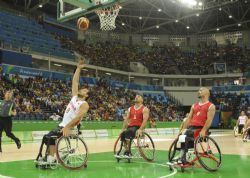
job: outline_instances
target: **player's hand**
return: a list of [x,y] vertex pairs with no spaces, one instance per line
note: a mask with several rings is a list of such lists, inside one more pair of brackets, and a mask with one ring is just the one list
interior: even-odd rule
[[206,135],[206,130],[202,129],[200,133],[200,137],[205,137]]
[[70,129],[66,127],[64,127],[64,129],[63,127],[61,131],[63,135],[65,137],[69,136],[70,132]]
[[78,66],[76,67],[81,69],[85,67],[84,60],[84,58],[81,58],[78,63],[77,65]]
[[137,137],[143,136],[142,135],[142,129],[138,129],[136,135],[137,133]]

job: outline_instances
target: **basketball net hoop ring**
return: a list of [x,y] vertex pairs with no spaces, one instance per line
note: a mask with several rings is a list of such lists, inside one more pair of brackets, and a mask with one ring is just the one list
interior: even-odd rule
[[116,28],[115,22],[116,18],[118,15],[120,8],[119,4],[115,4],[113,5],[112,5],[108,7],[104,7],[101,9],[95,10],[96,14],[98,15],[100,22],[100,29],[104,31],[108,31],[113,30]]

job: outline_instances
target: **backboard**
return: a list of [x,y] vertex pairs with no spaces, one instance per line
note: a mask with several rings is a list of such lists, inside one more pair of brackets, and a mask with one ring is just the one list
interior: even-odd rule
[[110,6],[116,3],[121,3],[122,1],[124,2],[125,0],[59,0],[58,4],[57,5],[57,20],[60,22],[64,22],[78,17],[93,12],[98,9]]

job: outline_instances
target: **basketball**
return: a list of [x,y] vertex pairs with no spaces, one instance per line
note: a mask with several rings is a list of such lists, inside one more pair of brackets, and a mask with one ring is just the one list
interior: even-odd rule
[[84,31],[88,29],[89,27],[89,20],[86,18],[84,17],[82,17],[78,19],[77,23],[77,27],[79,30],[83,30]]

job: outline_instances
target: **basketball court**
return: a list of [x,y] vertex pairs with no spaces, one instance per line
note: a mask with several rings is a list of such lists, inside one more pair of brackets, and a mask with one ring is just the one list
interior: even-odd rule
[[[165,135],[150,135],[153,139],[156,148],[155,159],[153,162],[148,162],[142,159],[132,159],[130,163],[125,160],[118,161],[114,158],[113,149],[116,137],[98,138],[84,138],[89,150],[89,156],[87,164],[87,168],[83,168],[79,170],[68,170],[60,166],[56,169],[39,169],[35,167],[34,161],[38,153],[41,140],[37,141],[28,140],[22,144],[22,148],[18,151],[15,144],[11,142],[3,142],[3,152],[0,156],[0,178],[25,178],[29,177],[38,178],[55,178],[59,177],[76,178],[86,177],[91,178],[95,178],[99,177],[106,178],[165,178],[169,177],[184,178],[196,178],[200,177],[207,178],[236,178],[234,177],[244,178],[249,177],[250,173],[249,164],[250,166],[250,142],[243,143],[241,137],[234,137],[233,130],[212,130],[211,137],[215,139],[221,149],[222,155],[222,161],[220,169],[216,172],[211,173],[202,168],[188,168],[182,173],[179,169],[170,170],[166,163],[168,160],[168,148],[177,136],[173,134]],[[57,8],[57,21],[63,22],[82,17],[87,14],[91,13],[95,13],[99,16],[100,22],[100,28],[105,31],[113,30],[115,27],[115,20],[123,3],[129,3],[129,1],[123,0],[59,0]],[[70,4],[72,9],[65,9],[65,4]]]
[[170,145],[173,141],[176,135],[168,135],[164,136],[152,135],[156,148],[155,161],[151,162],[147,162],[141,159],[133,159],[130,164],[126,160],[122,160],[118,163],[114,157],[113,152],[113,148],[116,138],[108,138],[86,139],[85,140],[89,150],[89,157],[86,169],[74,170],[68,170],[60,166],[54,170],[47,169],[45,170],[35,168],[34,160],[36,157],[40,146],[40,142],[28,142],[23,144],[21,150],[17,150],[15,144],[6,142],[4,143],[3,148],[4,152],[1,156],[0,163],[0,177],[13,177],[17,178],[34,177],[68,177],[72,178],[77,177],[85,177],[92,178],[101,176],[109,178],[114,177],[129,178],[127,177],[150,178],[181,177],[203,177],[210,178],[208,177],[229,178],[240,177],[244,178],[249,176],[250,153],[249,142],[244,143],[240,137],[234,137],[233,132],[231,131],[220,131],[216,130],[212,132],[211,138],[212,136],[219,145],[222,153],[222,163],[220,168],[217,172],[211,173],[202,168],[189,168],[185,169],[184,173],[177,169],[170,171],[166,163],[167,161],[167,152]]

